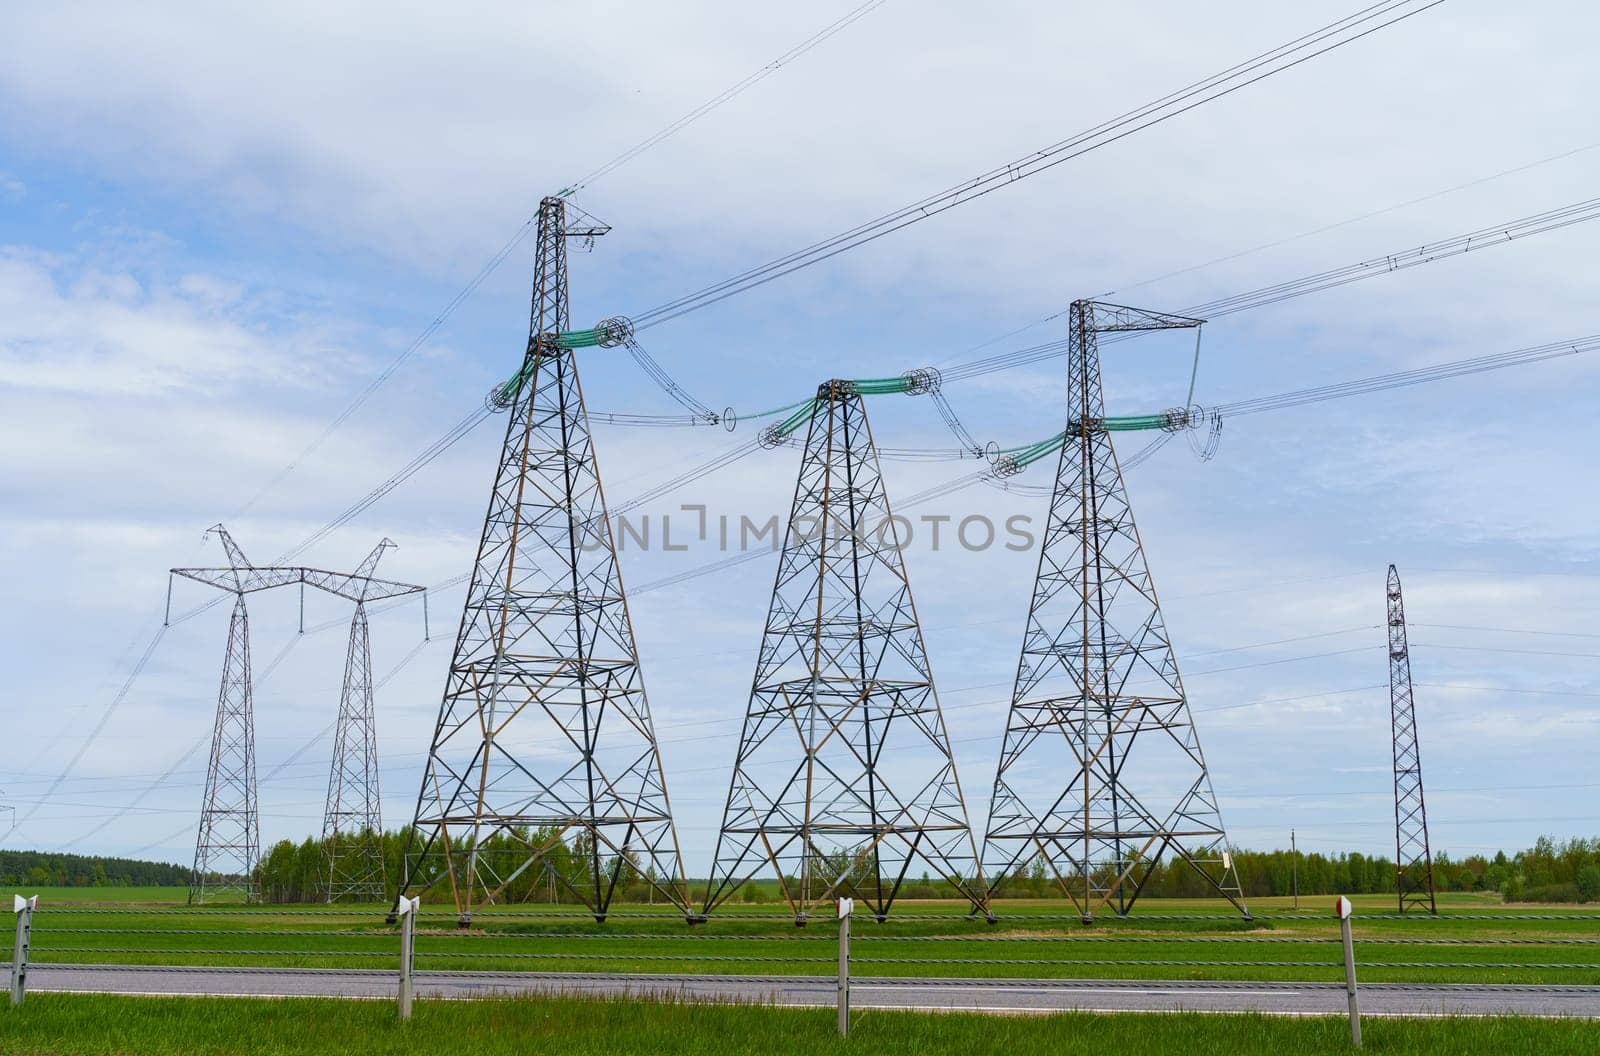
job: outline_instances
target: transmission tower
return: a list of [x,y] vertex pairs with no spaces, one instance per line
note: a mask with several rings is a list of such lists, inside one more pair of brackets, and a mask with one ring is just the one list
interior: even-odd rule
[[583,217],[569,226],[565,201],[547,197],[539,206],[531,327],[524,359],[516,378],[491,396],[511,413],[418,802],[404,890],[448,881],[463,925],[476,903],[528,898],[553,882],[604,920],[620,885],[640,881],[688,912],[686,883],[572,347],[584,343],[615,344],[619,337],[589,343],[570,340],[566,254],[570,238],[591,239],[607,229]]
[[[424,588],[370,578],[370,568],[351,574],[298,566],[253,566],[225,528],[218,523],[205,534],[218,536],[230,561],[227,567],[173,568],[169,572],[235,595],[230,623],[189,894],[190,902],[203,904],[208,894],[232,891],[251,901],[259,897],[259,828],[252,688],[246,594],[298,585],[303,593],[306,586],[358,602],[418,592]],[[170,622],[171,589],[169,585],[167,622]],[[364,613],[360,620],[365,643]]]
[[1388,631],[1397,855],[1396,868],[1399,912],[1422,908],[1436,914],[1435,890],[1428,833],[1401,583],[1395,565],[1389,565],[1386,594]]
[[862,398],[851,382],[831,380],[818,389],[707,893],[707,914],[763,868],[771,868],[799,924],[816,905],[841,896],[860,898],[882,921],[913,867],[929,868],[987,915],[983,879],[906,572]]
[[298,568],[252,566],[225,528],[219,523],[205,533],[219,537],[229,560],[228,568],[174,568],[171,573],[235,594],[229,628],[188,901],[203,905],[208,893],[236,892],[251,902],[258,897],[259,828],[248,614],[245,599],[247,594],[301,582]]
[[386,895],[373,679],[366,603],[423,591],[423,587],[372,579],[372,574],[384,553],[396,545],[384,538],[345,583],[332,585],[328,591],[355,602],[350,631],[322,832],[328,878],[327,901],[352,900],[382,902]]
[[1119,915],[1128,913],[1164,855],[1174,854],[1248,917],[1217,804],[1105,418],[1097,341],[1099,333],[1151,331],[1196,327],[1201,320],[1079,300],[1070,306],[1067,425],[997,773],[984,849],[991,895],[1037,862],[1075,904],[1086,924],[1103,905]]

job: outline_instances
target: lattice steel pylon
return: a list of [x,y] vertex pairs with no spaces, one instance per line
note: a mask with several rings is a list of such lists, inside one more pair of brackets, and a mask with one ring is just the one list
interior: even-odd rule
[[253,567],[220,523],[205,533],[218,535],[230,561],[227,569],[179,568],[170,572],[235,594],[230,621],[188,901],[203,904],[208,893],[238,892],[249,902],[259,897],[257,869],[260,848],[248,615],[245,594],[299,582],[282,567]]
[[1433,915],[1437,911],[1427,823],[1402,590],[1396,566],[1389,565],[1386,588],[1397,855],[1396,864],[1398,906],[1401,913],[1420,908]]
[[1102,905],[1121,916],[1129,912],[1164,855],[1175,854],[1248,917],[1211,782],[1104,416],[1098,334],[1196,327],[1200,320],[1081,300],[1070,306],[1067,422],[982,850],[991,893],[1038,861],[1088,923]]
[[532,316],[525,356],[513,384],[491,395],[511,412],[416,811],[403,891],[448,881],[463,925],[476,903],[526,899],[556,882],[603,921],[620,886],[646,884],[688,913],[687,887],[573,352],[559,340],[569,323],[566,240],[603,234],[604,226],[567,223],[567,203],[548,197],[539,206]]
[[423,591],[421,586],[392,583],[371,578],[381,557],[396,545],[385,537],[363,561],[349,583],[330,591],[355,602],[350,631],[323,823],[322,842],[326,858],[328,903],[349,899],[382,903],[386,896],[386,878],[383,854],[379,770],[376,735],[375,694],[366,603]]
[[[228,567],[171,568],[170,573],[236,595],[230,624],[188,900],[203,904],[208,893],[237,892],[250,902],[260,897],[258,867],[260,852],[253,703],[246,594],[283,587],[308,587],[359,602],[414,593],[424,588],[371,578],[369,567],[352,574],[299,566],[253,566],[225,528],[219,523],[205,533],[219,537],[228,557]],[[166,623],[170,623],[171,590],[169,585]]]
[[841,896],[858,897],[879,921],[886,917],[910,869],[929,867],[984,914],[988,911],[982,874],[893,519],[861,396],[849,381],[822,384],[814,406],[705,901],[707,914],[765,866],[771,868],[798,923],[818,904]]

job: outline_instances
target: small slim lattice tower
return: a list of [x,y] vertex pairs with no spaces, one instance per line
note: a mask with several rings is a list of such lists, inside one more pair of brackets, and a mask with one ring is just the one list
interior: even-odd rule
[[227,891],[240,892],[248,902],[258,897],[259,826],[248,615],[243,592],[236,595],[230,621],[200,822],[189,892],[190,902],[204,904],[209,887],[213,895]]
[[821,385],[810,416],[809,430],[704,906],[707,914],[759,871],[770,869],[799,924],[818,905],[842,896],[858,898],[882,921],[912,869],[927,870],[987,914],[982,874],[889,505],[861,396],[848,380]]
[[205,534],[219,536],[230,562],[227,569],[171,569],[172,573],[234,593],[235,598],[230,621],[189,892],[191,903],[204,904],[208,895],[233,894],[252,902],[258,897],[259,825],[248,613],[245,594],[291,582],[279,574],[285,570],[253,567],[223,526],[218,523]]
[[1397,893],[1400,913],[1420,909],[1432,914],[1437,912],[1416,722],[1402,590],[1396,566],[1389,565],[1386,589],[1397,854],[1396,859]]
[[686,882],[577,372],[568,325],[566,240],[603,234],[603,226],[567,222],[567,204],[558,197],[540,202],[530,334],[520,372],[495,400],[510,409],[508,425],[418,802],[403,891],[447,882],[464,925],[476,903],[525,900],[555,887],[603,921],[618,890],[648,890],[688,911]]
[[321,839],[327,860],[328,902],[351,900],[381,902],[386,898],[386,877],[383,857],[379,770],[376,737],[375,698],[367,610],[367,601],[397,596],[422,588],[394,589],[394,585],[370,578],[383,554],[396,544],[384,538],[360,565],[346,588],[355,605],[351,623]]
[[1075,904],[1086,924],[1101,907],[1128,914],[1164,855],[1187,864],[1204,883],[1248,916],[1217,804],[1104,414],[1097,335],[1196,327],[1201,320],[1079,300],[1070,309],[1067,424],[994,789],[983,854],[992,896],[1030,870],[1041,871]]

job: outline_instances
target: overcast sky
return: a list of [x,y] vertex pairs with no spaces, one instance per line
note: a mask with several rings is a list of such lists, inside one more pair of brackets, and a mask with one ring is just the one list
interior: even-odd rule
[[[530,247],[524,242],[358,412],[303,461],[296,458],[554,192],[803,40],[852,6],[684,2],[670,5],[460,3],[444,13],[317,4],[10,4],[0,19],[0,661],[0,798],[30,817],[5,845],[190,860],[227,617],[222,605],[171,629],[118,706],[107,712],[160,621],[169,567],[221,559],[200,532],[220,520],[260,563],[286,551],[400,467],[516,369],[526,337]],[[1433,847],[1463,854],[1600,831],[1594,756],[1600,733],[1600,545],[1594,364],[1579,358],[1230,421],[1211,463],[1172,442],[1127,477],[1231,839],[1247,848],[1281,845],[1393,853],[1383,581],[1390,561],[1404,576]],[[879,376],[950,360],[1090,295],[1170,310],[1593,198],[1600,169],[1594,6],[1451,0],[1416,18],[859,250],[643,334],[644,345],[705,403],[756,411],[806,397],[824,377]],[[1352,2],[1074,5],[891,1],[578,196],[615,229],[570,263],[574,322],[638,312],[1024,155],[1348,13]],[[1592,283],[1600,226],[1584,224],[1216,321],[1205,330],[1196,401],[1209,404],[1599,333]],[[665,589],[636,589],[719,556],[699,542],[687,552],[624,552],[622,566],[690,874],[707,869],[774,571],[771,557]],[[921,534],[906,557],[975,826],[985,814],[1037,554],[930,547]],[[319,830],[348,611],[312,599],[302,640],[288,594],[252,600],[263,839],[300,838]],[[304,556],[321,567],[353,566],[384,535],[398,542],[380,572],[431,585],[469,570],[504,421],[498,417]],[[459,588],[432,596],[433,639],[382,688],[378,702],[386,821],[409,821],[461,600]],[[948,389],[974,434],[1011,447],[1061,430],[1065,367],[1058,358]],[[595,426],[613,505],[739,441],[724,432]],[[640,510],[658,516],[691,502],[736,518],[785,512],[799,455],[782,449],[752,457]],[[1108,414],[1145,414],[1183,401],[1193,347],[1186,337],[1120,345],[1105,357]],[[670,413],[677,410],[620,351],[579,352],[590,410]],[[880,396],[868,408],[883,447],[953,447],[927,401]],[[422,640],[419,605],[373,617],[375,668],[388,673]],[[1045,499],[976,487],[926,508],[934,513],[1044,516]],[[972,471],[973,463],[888,461],[891,500]],[[1060,318],[983,347],[983,355],[1064,337]],[[87,744],[53,799],[37,801]],[[1019,480],[1049,485],[1048,459]],[[210,599],[185,585],[180,610]]]

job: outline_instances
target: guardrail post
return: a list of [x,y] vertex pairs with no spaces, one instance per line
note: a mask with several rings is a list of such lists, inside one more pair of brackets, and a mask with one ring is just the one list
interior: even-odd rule
[[17,917],[10,992],[10,1005],[20,1006],[25,998],[27,969],[31,935],[31,920],[38,903],[38,895],[26,899],[17,894],[14,898],[14,911]]
[[839,922],[839,945],[837,1001],[838,1017],[838,1032],[840,1036],[847,1036],[849,1027],[850,982],[850,935],[853,898],[839,898],[837,904],[837,914]]
[[420,896],[411,898],[401,897],[397,909],[401,925],[401,951],[398,992],[398,1011],[400,1020],[410,1020],[412,1012],[415,922],[420,900]]
[[1348,898],[1341,896],[1336,900],[1335,908],[1341,927],[1347,995],[1352,1045],[1356,1048],[1360,1048],[1362,1044],[1354,955],[1351,917],[1353,906]]

